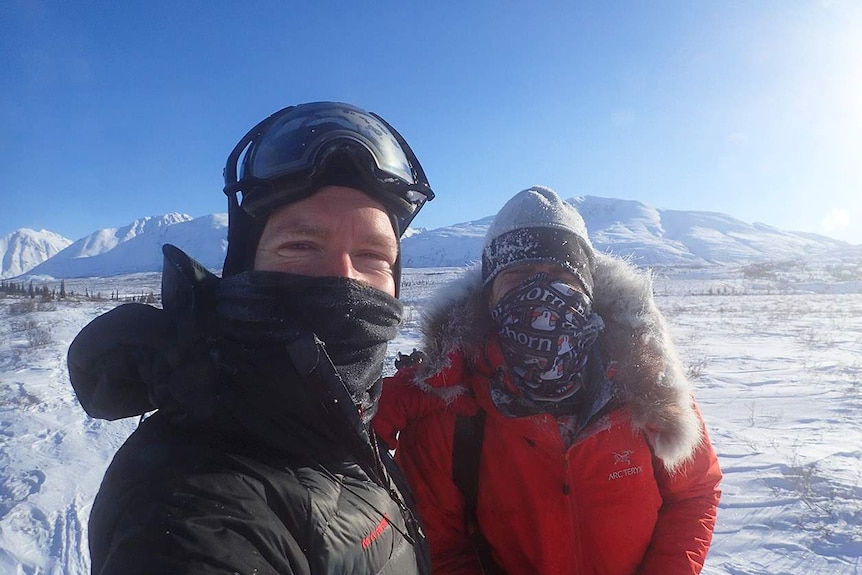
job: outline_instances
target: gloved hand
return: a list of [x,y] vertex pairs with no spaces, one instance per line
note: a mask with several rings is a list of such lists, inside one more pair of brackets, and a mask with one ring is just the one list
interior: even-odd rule
[[207,329],[205,322],[212,317],[210,303],[218,278],[174,246],[166,245],[163,249],[165,259],[162,282],[163,309],[143,304],[124,304],[93,320],[76,337],[69,349],[67,360],[71,382],[81,404],[91,417],[111,420],[138,415],[158,408],[166,411],[175,419],[203,417],[213,409],[215,392],[212,388],[217,380],[209,353],[212,342],[208,339],[214,330]]
[[176,326],[169,316],[157,308],[143,304],[134,303],[122,305],[94,319],[76,336],[68,351],[67,362],[70,379],[80,403],[91,417],[112,420],[143,414],[154,409],[145,380],[147,371],[154,369],[156,363],[161,361],[159,348],[176,339]]

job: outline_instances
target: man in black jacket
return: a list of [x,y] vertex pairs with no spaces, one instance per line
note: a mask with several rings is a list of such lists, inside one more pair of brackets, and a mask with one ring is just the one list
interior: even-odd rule
[[344,103],[318,102],[282,109],[251,129],[230,155],[225,172],[229,211],[228,249],[221,279],[172,246],[164,246],[163,309],[137,304],[122,305],[89,323],[71,344],[68,360],[71,382],[86,412],[95,418],[114,419],[152,412],[117,453],[106,474],[90,515],[89,538],[93,574],[175,573],[198,574],[426,573],[428,566],[424,536],[412,515],[399,474],[386,453],[379,451],[369,423],[377,409],[384,353],[401,320],[399,236],[432,193],[420,164],[402,137],[380,117]]

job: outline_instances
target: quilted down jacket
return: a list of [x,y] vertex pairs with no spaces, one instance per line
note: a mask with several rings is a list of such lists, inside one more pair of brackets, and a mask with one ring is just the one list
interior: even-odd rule
[[429,572],[426,542],[409,508],[406,485],[387,452],[382,453],[320,343],[312,334],[286,344],[257,349],[220,342],[217,355],[198,330],[185,338],[190,325],[177,310],[181,302],[199,304],[206,294],[199,277],[174,296],[174,313],[141,304],[125,304],[93,320],[74,340],[68,354],[69,375],[81,404],[91,417],[111,420],[157,411],[144,420],[117,453],[106,473],[89,518],[89,540],[93,574],[273,575],[335,573],[416,574]]

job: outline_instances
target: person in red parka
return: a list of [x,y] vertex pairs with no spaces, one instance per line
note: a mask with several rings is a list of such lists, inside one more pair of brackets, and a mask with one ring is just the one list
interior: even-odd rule
[[721,471],[665,321],[654,302],[650,275],[621,259],[593,251],[581,214],[549,188],[535,187],[515,195],[499,212],[486,235],[481,263],[436,295],[424,317],[422,359],[387,380],[374,426],[389,445],[413,489],[431,549],[435,574],[479,574],[679,575],[700,573],[710,545],[720,494]]

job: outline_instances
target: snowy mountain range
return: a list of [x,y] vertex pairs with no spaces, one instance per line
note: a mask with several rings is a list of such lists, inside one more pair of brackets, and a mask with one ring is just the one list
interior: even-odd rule
[[[764,224],[749,224],[721,213],[659,209],[637,201],[589,196],[568,199],[584,216],[593,244],[598,250],[632,258],[638,265],[659,266],[702,266],[784,260],[829,254],[852,246],[846,243],[815,234],[784,231]],[[142,218],[122,228],[105,228],[73,242],[48,231],[20,230],[0,240],[1,278],[8,278],[25,274],[58,278],[110,276],[130,273],[160,271],[162,263],[161,244],[173,243],[209,268],[220,270],[227,245],[227,214],[212,214],[196,218],[176,213]],[[485,233],[494,215],[482,219],[434,229],[409,230],[402,242],[404,267],[462,267],[479,258]]]
[[161,270],[162,264],[161,246],[167,242],[178,246],[209,267],[220,268],[227,245],[227,214],[215,214],[194,218],[184,214],[170,213],[160,216],[152,216],[137,220],[124,227],[102,229],[76,241],[59,253],[29,270],[29,275],[51,276],[55,278],[97,277]]
[[22,228],[0,239],[0,278],[13,277],[23,274],[62,251],[72,243],[70,240],[55,233],[45,230],[38,231]]
[[[828,253],[847,248],[849,244],[819,235],[784,231],[762,224],[749,224],[721,213],[658,209],[637,201],[588,196],[567,199],[584,217],[592,243],[597,250],[631,258],[637,265],[654,266],[702,266],[784,260]],[[437,267],[460,266],[479,258],[485,233],[494,218],[490,216],[480,220],[418,233],[403,241],[405,267]]]

